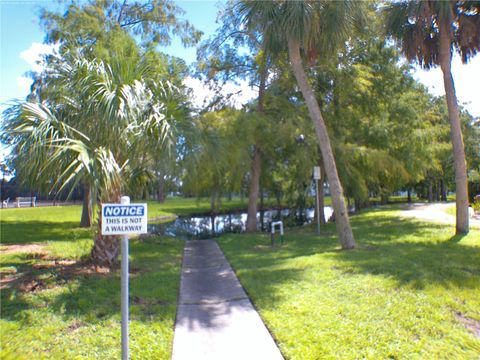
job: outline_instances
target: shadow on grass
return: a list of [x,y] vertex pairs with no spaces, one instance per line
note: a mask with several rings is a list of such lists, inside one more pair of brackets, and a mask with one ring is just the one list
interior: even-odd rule
[[[62,317],[67,322],[71,320],[92,323],[114,317],[119,319],[120,313],[120,281],[119,270],[106,274],[88,274],[84,275],[65,273],[54,267],[42,269],[35,268],[32,264],[23,264],[22,270],[28,273],[29,278],[40,282],[41,286],[30,292],[21,291],[18,286],[1,290],[2,318],[21,323],[28,320],[24,311],[33,310],[47,306],[49,312]],[[132,320],[147,322],[159,317],[173,322],[175,317],[176,301],[178,291],[182,244],[176,241],[163,241],[158,238],[141,241],[137,240],[131,242],[130,263],[130,311]]]
[[[373,212],[374,216],[370,215],[351,217],[352,225],[358,244],[358,249],[347,251],[340,250],[336,235],[315,237],[311,228],[287,231],[285,247],[271,249],[268,245],[269,237],[262,235],[250,237],[229,235],[219,241],[237,273],[248,277],[248,287],[253,289],[252,294],[261,294],[262,299],[268,298],[274,302],[276,289],[282,284],[287,284],[300,280],[302,276],[302,260],[306,263],[305,270],[324,271],[322,257],[333,261],[335,270],[341,272],[338,276],[375,275],[386,277],[396,281],[399,287],[422,289],[429,285],[445,287],[472,288],[480,287],[480,246],[464,246],[461,241],[465,237],[448,235],[450,227],[446,225],[426,223]],[[322,228],[324,232],[335,233],[334,225],[330,224]],[[309,258],[316,255],[321,256],[317,261]]]
[[448,242],[453,243],[458,243],[464,238],[468,235],[464,234],[455,234],[457,235],[453,235],[448,241]]
[[356,236],[361,245],[370,245],[376,251],[347,251],[339,253],[336,258],[348,265],[353,273],[368,273],[386,275],[398,281],[399,285],[411,285],[416,288],[423,288],[429,284],[436,284],[447,288],[453,285],[460,288],[471,288],[480,286],[478,278],[474,279],[471,275],[480,275],[480,247],[465,246],[460,242],[466,236],[458,235],[448,237],[448,233],[453,230],[452,226],[414,221],[398,217],[386,216],[376,216],[372,218],[354,218],[353,223]]
[[63,241],[68,240],[69,237],[80,236],[90,236],[92,229],[78,228],[78,222],[57,222],[35,221],[11,222],[2,220],[0,236],[0,242],[5,245],[12,244],[43,243],[50,241]]

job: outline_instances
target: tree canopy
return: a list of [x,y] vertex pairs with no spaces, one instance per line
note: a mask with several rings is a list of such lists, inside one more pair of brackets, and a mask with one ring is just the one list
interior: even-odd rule
[[[393,192],[406,191],[432,201],[455,191],[460,212],[468,207],[467,182],[471,193],[480,191],[479,121],[457,105],[450,71],[451,53],[456,49],[466,62],[479,51],[479,2],[398,1],[379,4],[353,1],[232,1],[224,4],[217,32],[198,46],[197,63],[190,69],[183,60],[162,53],[160,48],[178,36],[187,47],[197,44],[202,34],[182,18],[183,12],[174,2],[163,0],[136,1],[94,0],[86,2],[68,1],[65,13],[43,12],[41,18],[47,42],[60,44],[58,53],[44,58],[45,71],[34,75],[34,84],[26,101],[14,105],[3,114],[2,141],[12,146],[10,165],[29,188],[52,194],[82,190],[86,210],[92,202],[118,201],[123,192],[138,198],[150,198],[154,192],[161,201],[169,191],[211,199],[211,212],[218,212],[222,196],[248,196],[248,230],[257,230],[257,212],[265,197],[274,198],[279,207],[283,202],[302,211],[311,204],[312,166],[320,165],[326,174],[322,181],[330,192],[341,245],[346,250],[356,246],[348,220],[348,206],[361,209],[378,197],[384,203]],[[428,68],[440,65],[445,75],[446,97],[435,98],[412,77],[411,61]],[[217,90],[214,101],[196,109],[191,104],[192,90],[186,86],[185,78],[195,76]],[[224,83],[246,81],[257,90],[257,97],[240,108],[231,107],[231,95],[222,90]],[[93,255],[98,263],[115,264],[117,250],[110,239],[97,235]],[[456,231],[469,230],[460,219]],[[385,17],[365,22],[381,12]]]

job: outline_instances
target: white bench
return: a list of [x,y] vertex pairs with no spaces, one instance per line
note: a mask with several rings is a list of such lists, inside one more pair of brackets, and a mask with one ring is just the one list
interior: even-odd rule
[[27,206],[31,206],[35,207],[36,205],[36,197],[17,197],[16,200],[16,205],[19,209],[22,205]]

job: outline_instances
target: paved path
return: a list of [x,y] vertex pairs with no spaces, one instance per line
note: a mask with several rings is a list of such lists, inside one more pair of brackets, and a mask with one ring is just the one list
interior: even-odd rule
[[274,360],[283,358],[271,336],[254,308],[229,264],[216,242],[211,240],[186,241],[182,269],[180,291],[173,346],[172,360],[231,360],[235,359],[250,360]]
[[[406,210],[401,210],[401,215],[407,217],[414,217],[418,219],[429,221],[455,225],[455,217],[447,213],[446,209],[455,205],[455,203],[432,203],[430,204],[420,203],[409,204]],[[480,220],[470,217],[469,222],[470,226],[476,228],[480,228]]]

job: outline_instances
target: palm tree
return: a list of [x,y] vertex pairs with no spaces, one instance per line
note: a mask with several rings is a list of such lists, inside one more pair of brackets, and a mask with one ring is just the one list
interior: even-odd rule
[[461,54],[462,60],[465,63],[480,50],[480,1],[457,1],[409,0],[411,1],[391,2],[385,9],[385,24],[388,34],[400,42],[404,54],[409,61],[414,62],[427,69],[439,65],[443,73],[444,83],[450,123],[450,130],[454,159],[456,190],[456,234],[465,234],[469,232],[468,204],[468,194],[466,162],[459,112],[451,70],[452,54],[455,49]]
[[265,39],[265,47],[273,54],[285,50],[284,46],[286,43],[290,63],[298,85],[302,93],[315,129],[330,186],[337,229],[342,249],[351,249],[355,247],[355,242],[349,219],[342,188],[338,174],[328,132],[317,100],[304,68],[302,54],[307,55],[308,59],[312,62],[321,55],[325,60],[333,53],[338,45],[345,42],[356,21],[361,18],[363,4],[352,0],[336,1],[302,1],[240,1],[236,4],[239,13],[243,15],[246,26],[250,28],[260,27]]
[[[253,232],[257,231],[257,212],[258,210],[257,206],[260,190],[260,182],[262,166],[262,148],[260,140],[256,138],[253,148],[253,153],[251,165],[251,177],[249,187],[249,197],[247,210],[246,231],[249,232]],[[264,106],[265,98],[265,91],[267,86],[268,66],[264,51],[259,51],[258,72],[259,82],[259,86],[256,112],[260,117],[265,115],[265,110]]]
[[[99,203],[119,203],[121,195],[127,190],[127,182],[131,182],[133,177],[141,177],[148,169],[148,163],[145,154],[145,143],[155,141],[163,145],[167,143],[170,129],[164,115],[164,107],[153,94],[149,87],[156,85],[142,78],[147,75],[146,68],[141,65],[133,66],[124,66],[130,59],[117,57],[117,63],[112,65],[79,57],[69,58],[56,69],[56,83],[63,92],[62,101],[38,103],[32,102],[20,103],[7,111],[8,117],[2,128],[11,138],[17,154],[21,154],[22,160],[30,170],[30,176],[39,180],[55,176],[56,180],[52,187],[60,191],[68,185],[86,183]],[[91,255],[93,263],[113,267],[118,262],[119,243],[115,236],[101,236],[102,215],[99,210],[98,230]]]

